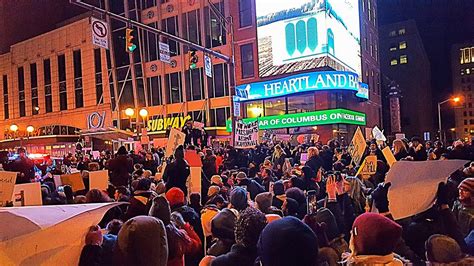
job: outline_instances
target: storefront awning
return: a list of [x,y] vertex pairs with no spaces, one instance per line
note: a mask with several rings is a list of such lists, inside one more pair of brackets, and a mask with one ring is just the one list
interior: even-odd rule
[[133,136],[133,132],[122,130],[115,128],[101,128],[97,129],[93,129],[81,130],[80,133],[81,136],[85,136],[92,137],[103,140],[110,140],[127,139]]

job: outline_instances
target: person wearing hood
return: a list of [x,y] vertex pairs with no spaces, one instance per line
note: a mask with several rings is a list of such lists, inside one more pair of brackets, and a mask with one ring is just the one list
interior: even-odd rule
[[425,242],[426,258],[430,266],[431,265],[474,265],[474,257],[468,257],[462,252],[461,248],[455,240],[447,236],[438,234],[434,234]]
[[298,208],[297,217],[301,219],[305,216],[307,211],[306,198],[303,191],[301,189],[294,187],[293,187],[286,190],[286,195],[287,201],[289,197],[290,198],[294,199],[298,204]]
[[103,250],[101,246],[103,241],[102,234],[99,226],[91,226],[85,238],[85,245],[82,250],[79,261],[79,266],[102,265],[104,257],[103,259],[104,254]]
[[226,266],[253,266],[257,255],[257,244],[260,234],[267,224],[267,221],[265,215],[257,209],[249,207],[239,213],[239,217],[236,222],[234,232],[236,243],[232,245],[231,250],[227,253],[217,257],[208,257],[204,258],[200,265],[202,266],[206,265],[219,266],[221,265]]
[[239,212],[243,210],[248,207],[247,196],[246,190],[240,187],[236,187],[231,191],[229,208],[225,208],[214,217],[211,222],[211,228],[212,236],[216,239],[215,242],[208,251],[207,254],[214,256],[218,256],[226,253],[230,251],[231,246],[235,243],[234,231],[235,223],[239,214]]
[[180,266],[184,265],[184,254],[192,255],[197,253],[201,248],[201,241],[189,223],[185,223],[181,217],[178,227],[175,223],[171,222],[171,212],[169,204],[165,197],[161,196],[158,196],[153,199],[153,203],[150,209],[149,215],[161,220],[165,226],[168,245],[168,266]]
[[318,261],[318,240],[312,229],[305,224],[300,220],[294,217],[286,217],[272,222],[264,228],[260,235],[257,246],[258,260],[261,266],[284,266],[295,265],[316,266]]
[[319,194],[320,187],[319,186],[316,182],[316,175],[310,167],[306,166],[305,165],[302,169],[303,175],[302,174],[302,178],[304,185],[304,190],[306,191],[313,190],[317,191],[317,194]]
[[126,147],[122,146],[118,149],[116,157],[110,160],[107,167],[109,171],[110,181],[115,187],[122,186],[128,186],[131,178],[130,174],[133,170],[133,160],[128,157]]
[[162,221],[154,217],[148,216],[137,216],[126,221],[120,230],[118,235],[115,265],[122,266],[134,265],[147,266],[163,266],[167,265],[168,259],[168,245],[166,231],[164,224]]
[[138,181],[137,188],[134,192],[133,196],[130,199],[130,204],[124,216],[125,221],[133,217],[141,215],[147,215],[151,207],[152,202],[154,197],[158,196],[156,193],[150,190],[151,184],[151,180],[143,178]]
[[453,208],[453,212],[459,225],[461,232],[465,238],[474,228],[474,178],[467,178],[462,181],[458,187],[459,194],[458,199],[454,204]]
[[174,154],[175,160],[171,163],[167,165],[164,171],[163,178],[166,184],[166,189],[168,192],[171,188],[176,187],[182,190],[185,196],[187,195],[187,188],[186,183],[187,179],[190,174],[190,167],[188,163],[184,159],[184,147],[180,144],[176,149]]
[[365,213],[356,218],[352,227],[350,242],[351,253],[344,255],[346,265],[372,265],[377,264],[394,266],[399,265],[403,265],[403,262],[394,254],[394,250],[397,244],[401,239],[402,235],[402,227],[388,218],[382,215],[374,213]]
[[123,224],[123,222],[117,219],[114,219],[107,224],[106,229],[107,233],[103,235],[103,241],[101,246],[102,246],[103,253],[102,258],[103,256],[103,264],[106,265],[113,265],[115,249],[116,249],[117,241],[117,236]]
[[256,195],[265,191],[265,188],[257,182],[255,180],[247,178],[247,176],[244,172],[240,172],[236,175],[237,185],[240,186],[246,186],[247,190],[250,194],[250,198],[253,200],[255,199]]
[[272,201],[272,206],[277,207],[275,208],[281,209],[284,201],[286,198],[284,186],[283,182],[279,180],[280,181],[275,182],[273,186],[273,193],[274,195]]

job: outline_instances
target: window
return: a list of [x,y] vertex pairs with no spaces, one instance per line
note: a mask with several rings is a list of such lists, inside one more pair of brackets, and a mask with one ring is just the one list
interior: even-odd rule
[[467,111],[464,111],[463,114],[463,116],[467,116]]
[[59,90],[60,106],[60,110],[67,110],[67,96],[66,75],[66,68],[65,55],[59,55],[58,58],[58,64],[59,84]]
[[229,95],[228,69],[228,66],[225,64],[215,64],[217,65],[213,65],[213,77],[211,78],[208,77],[208,97],[210,98],[221,97]]
[[8,82],[7,75],[3,75],[3,89],[4,107],[4,119],[9,119],[9,115],[8,92]]
[[81,55],[81,51],[79,50],[75,50],[77,51],[73,51],[74,74],[74,82],[75,102],[75,106],[76,108],[80,108],[84,106],[83,94],[82,77],[82,70]]
[[241,28],[253,25],[252,24],[252,20],[251,5],[251,1],[249,0],[239,0],[239,16],[240,28]]
[[397,36],[397,35],[396,31],[390,31],[389,36],[389,37],[393,37]]
[[[179,17],[175,16],[162,20],[162,30],[173,35],[178,36],[179,36],[178,27],[178,18]],[[180,47],[178,42],[173,40],[169,40],[168,38],[164,37],[163,38],[163,42],[167,43],[169,46],[170,52],[170,56],[180,55]]]
[[187,70],[185,73],[186,87],[186,101],[192,101],[204,99],[204,85],[203,72],[203,68],[196,68],[198,69],[193,69]]
[[94,57],[95,73],[96,93],[96,104],[102,104],[103,102],[103,94],[102,69],[101,54],[101,50],[99,49],[94,49]]
[[148,84],[147,89],[148,89],[147,93],[148,99],[148,104],[151,106],[157,106],[162,104],[161,83],[161,78],[159,77],[150,77],[152,78],[147,78],[147,82]]
[[406,33],[406,29],[404,28],[402,28],[398,30],[398,35],[405,35]]
[[405,41],[403,41],[399,43],[399,48],[400,50],[408,48],[407,47],[407,42]]
[[314,99],[315,101],[313,94],[308,94],[310,95],[300,95],[289,97],[288,98],[288,112],[289,114],[306,112],[314,111],[315,106]]
[[473,112],[471,111],[469,111],[469,116],[473,116]]
[[472,108],[472,103],[468,103],[468,108]]
[[464,125],[468,125],[468,120],[464,120]]
[[407,64],[407,55],[401,55],[400,58],[400,64]]
[[[206,44],[204,45],[208,48],[212,48],[220,46],[226,44],[226,37],[225,26],[220,22],[220,18],[215,15],[210,9],[209,7],[205,7],[204,11],[205,23]],[[224,3],[221,2],[213,4],[220,12],[225,18]]]
[[166,84],[167,103],[169,104],[176,103],[181,103],[183,100],[181,86],[181,72],[175,72],[177,73],[166,74],[165,78]]
[[396,44],[391,44],[389,50],[392,51],[396,51],[397,49],[397,48]]
[[474,125],[474,119],[470,119],[469,122],[469,124]]
[[[153,61],[158,59],[158,53],[159,55],[158,46],[158,38],[156,34],[150,32],[144,31],[144,39],[145,43],[144,45],[146,58],[145,56],[145,61]],[[150,26],[154,28],[157,28],[157,23],[155,22],[147,25]]]
[[394,58],[392,58],[390,62],[390,66],[391,64],[393,66],[398,64],[398,60]]
[[25,96],[25,92],[24,75],[24,69],[23,67],[19,67],[18,70],[18,80],[19,100],[19,113],[20,117],[22,117],[26,116]]
[[265,116],[283,115],[286,114],[286,102],[285,97],[281,97],[279,98],[269,99],[264,101],[265,111],[264,110]]
[[43,62],[43,69],[45,88],[45,112],[48,113],[53,111],[52,106],[52,98],[51,79],[51,68],[50,59],[45,59]]
[[32,63],[34,64],[30,64],[30,71],[31,91],[31,96],[32,110],[32,114],[35,115],[39,113],[38,93],[37,71],[37,67],[36,63]]
[[183,30],[183,34],[184,38],[194,43],[201,45],[200,26],[200,18],[199,13],[200,15],[199,9],[197,10],[191,11],[183,14],[182,16]]
[[246,113],[246,117],[251,118],[260,117],[265,115],[264,112],[264,106],[263,101],[252,101],[254,102],[249,102],[245,104]]
[[250,43],[251,44],[247,44],[240,46],[241,58],[241,62],[242,78],[244,79],[246,78],[250,78],[254,77],[254,65],[253,58],[254,60],[253,51],[253,45]]
[[222,107],[224,108],[211,109],[210,114],[210,126],[217,126],[222,127],[226,126],[226,121],[230,116],[230,108],[228,107]]

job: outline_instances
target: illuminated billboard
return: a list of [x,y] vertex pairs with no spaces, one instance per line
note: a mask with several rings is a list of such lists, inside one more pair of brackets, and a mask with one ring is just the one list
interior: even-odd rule
[[336,70],[356,72],[360,77],[361,69],[360,29],[359,14],[359,0],[256,0],[257,27],[259,62],[259,74],[263,77],[322,67],[330,67]]

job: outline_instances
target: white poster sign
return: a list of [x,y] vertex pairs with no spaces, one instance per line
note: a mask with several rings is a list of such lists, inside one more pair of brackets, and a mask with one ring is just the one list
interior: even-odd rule
[[165,155],[167,157],[171,156],[179,145],[183,145],[185,140],[186,135],[180,131],[174,128],[173,127],[170,131],[170,133],[168,141],[166,148]]
[[167,43],[159,42],[159,60],[166,63],[170,64],[171,60],[170,57],[170,51],[169,46]]
[[14,190],[12,197],[12,202],[15,207],[20,206],[39,206],[43,204],[42,199],[41,189],[41,185],[38,181],[33,183],[28,183],[15,185]]
[[[420,213],[432,207],[436,197],[437,188],[440,182],[446,182],[450,174],[451,174],[468,162],[461,160],[440,160],[436,161],[422,161],[418,162],[408,161],[399,161],[392,166],[387,174],[386,182],[391,182],[391,186],[388,193],[388,199],[390,203],[390,210],[395,220],[406,218]],[[409,194],[410,200],[406,199]]]
[[383,131],[381,131],[376,125],[372,130],[372,134],[374,138],[378,141],[386,142],[385,141],[387,140],[383,133]]
[[109,32],[107,23],[104,21],[92,17],[91,20],[92,44],[98,46],[102,48],[109,49],[108,42],[108,36]]
[[16,172],[0,171],[0,207],[5,206],[6,206],[9,201],[11,200],[14,188],[16,182],[17,174]]
[[258,132],[259,130],[258,121],[251,122],[246,124],[240,120],[238,120],[237,122],[236,120],[235,141],[235,147],[243,149],[247,148],[251,148],[255,147],[258,143]]

